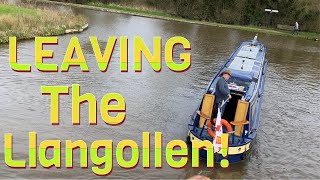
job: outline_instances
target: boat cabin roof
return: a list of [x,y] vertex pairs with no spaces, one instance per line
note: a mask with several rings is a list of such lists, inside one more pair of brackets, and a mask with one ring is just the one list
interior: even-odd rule
[[224,69],[230,69],[232,72],[232,76],[236,77],[243,78],[250,80],[253,80],[258,79],[263,65],[264,56],[263,47],[264,46],[259,43],[252,44],[251,40],[250,41],[242,42],[240,46],[230,58],[228,62],[225,67],[227,67]]
[[[247,100],[251,98],[261,75],[263,69],[265,57],[265,48],[262,44],[257,41],[251,40],[253,41],[246,41],[241,43],[240,45],[228,59],[225,65],[218,73],[219,76],[223,71],[227,69],[231,70],[231,77],[229,81],[228,80],[229,87],[236,87],[243,86],[242,91],[240,91],[245,94]],[[217,82],[217,78],[215,78],[210,85],[209,90],[214,91],[216,82]],[[239,90],[230,88],[233,90],[239,91]]]

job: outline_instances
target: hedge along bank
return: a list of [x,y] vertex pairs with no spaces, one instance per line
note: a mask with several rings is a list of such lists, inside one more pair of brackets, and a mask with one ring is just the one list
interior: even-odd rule
[[[142,72],[142,53],[154,71],[160,72],[162,67],[162,59],[161,55],[162,49],[162,41],[161,37],[153,37],[153,55],[150,51],[141,37],[135,36],[133,40],[133,52],[134,72]],[[175,36],[168,40],[165,45],[165,57],[164,57],[167,67],[171,70],[177,72],[182,72],[188,70],[191,65],[191,53],[180,53],[180,57],[181,63],[174,63],[173,56],[175,45],[182,45],[185,51],[189,51],[192,49],[190,43],[185,37]],[[47,64],[43,63],[43,58],[53,58],[53,50],[44,50],[43,45],[58,45],[58,37],[35,37],[35,66],[39,71],[48,72],[58,72],[58,64]],[[77,37],[72,37],[66,50],[64,58],[61,67],[61,72],[67,72],[70,66],[79,66],[83,72],[88,72],[89,70],[79,41]],[[97,37],[89,37],[98,66],[101,72],[106,72],[118,38],[111,35],[108,39],[103,56],[99,45]],[[31,64],[17,64],[18,58],[17,50],[18,48],[16,37],[9,37],[9,53],[10,57],[9,59],[11,68],[16,71],[23,72],[31,72]],[[119,37],[120,45],[120,55],[119,59],[120,63],[120,72],[128,72],[128,38],[124,36]],[[75,53],[78,58],[73,58]]]
[[[29,156],[28,161],[25,159],[14,159],[13,136],[10,132],[4,135],[5,153],[5,163],[12,168],[27,168],[27,161],[29,168],[36,168],[39,163],[43,168],[61,167],[72,168],[74,157],[73,152],[79,148],[80,154],[80,167],[84,168],[88,168],[89,155],[93,165],[92,170],[96,175],[108,175],[112,172],[113,166],[113,154],[115,153],[116,160],[120,167],[130,169],[137,166],[142,154],[142,166],[145,168],[151,168],[150,159],[150,132],[142,132],[142,147],[139,148],[138,144],[132,140],[123,140],[119,142],[114,151],[114,145],[112,140],[97,140],[92,142],[90,146],[82,140],[73,141],[69,140],[65,140],[63,148],[61,140],[45,140],[37,144],[37,132],[29,132]],[[126,106],[124,98],[119,94],[115,93],[111,93],[106,95],[101,99],[100,106],[100,110],[103,121],[107,124],[114,126],[120,125],[126,120]],[[142,72],[142,53],[152,68],[156,72],[160,72],[162,63],[161,50],[161,37],[154,37],[154,42],[153,55],[149,50],[143,40],[139,37],[135,37],[133,50],[134,52],[134,72]],[[176,72],[183,72],[190,68],[191,64],[191,54],[186,52],[180,54],[181,63],[175,63],[173,60],[174,46],[181,44],[186,51],[191,50],[191,46],[188,40],[182,37],[172,37],[165,43],[165,62],[169,69]],[[72,87],[72,125],[80,125],[80,103],[89,102],[89,125],[97,125],[97,102],[95,96],[89,93],[80,95],[80,86],[75,83]],[[58,64],[44,64],[43,58],[53,58],[53,50],[43,50],[43,45],[58,45],[58,37],[35,37],[35,66],[39,71],[48,72],[58,72]],[[173,168],[184,168],[188,162],[188,151],[186,143],[181,140],[172,140],[165,146],[165,157],[169,166]],[[84,72],[89,71],[86,61],[77,37],[72,37],[68,46],[61,67],[61,72],[67,72],[71,66],[77,66]],[[41,91],[43,95],[50,95],[51,103],[51,125],[59,125],[59,95],[69,95],[69,86],[42,86]],[[99,70],[103,72],[107,71],[108,65],[118,37],[109,37],[103,56],[96,37],[89,37],[99,68]],[[208,141],[202,141],[193,143],[192,159],[192,167],[199,167],[199,149],[206,148],[208,154],[207,167],[214,167],[214,156],[212,144]],[[19,72],[31,72],[31,64],[18,64],[17,44],[16,37],[10,37],[9,48],[10,53],[9,62],[12,70]],[[120,36],[120,72],[128,72],[128,37]],[[161,168],[163,164],[162,155],[163,148],[161,132],[155,132],[155,137],[154,141],[155,147],[154,168]],[[131,159],[128,160],[124,158],[124,151],[127,147],[131,150]],[[62,156],[62,149],[65,150],[65,165],[61,164]],[[52,157],[48,158],[46,153],[50,149],[54,150]],[[104,150],[104,156],[98,155],[99,148]],[[110,116],[109,112],[117,113],[117,115]],[[77,55],[76,59],[74,56],[75,52]]]

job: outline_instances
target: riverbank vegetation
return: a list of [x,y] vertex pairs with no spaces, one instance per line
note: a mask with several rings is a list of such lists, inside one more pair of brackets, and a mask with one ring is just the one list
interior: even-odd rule
[[86,17],[75,15],[71,11],[66,11],[62,12],[49,9],[40,8],[36,8],[29,5],[25,6],[18,6],[10,5],[0,1],[0,43],[4,43],[8,42],[10,36],[15,36],[19,39],[29,39],[38,36],[43,36],[60,35],[65,34],[67,29],[79,29],[87,23]]
[[[216,25],[221,26],[239,29],[251,30],[259,30],[256,32],[261,32],[291,36],[293,36],[290,31],[285,31],[277,29],[277,24],[293,26],[296,21],[299,22],[301,33],[295,36],[315,39],[319,39],[320,25],[320,8],[317,1],[301,0],[217,0],[135,0],[53,0],[57,1],[83,4],[117,10],[119,11],[146,15],[170,18],[174,20],[188,20],[201,22],[216,23]],[[266,8],[279,10],[279,13],[273,13],[265,12]]]

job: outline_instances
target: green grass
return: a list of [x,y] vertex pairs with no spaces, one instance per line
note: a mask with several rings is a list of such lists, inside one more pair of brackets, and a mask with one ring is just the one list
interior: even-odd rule
[[37,11],[36,11],[32,9],[22,7],[14,6],[15,5],[0,4],[0,15],[24,15],[22,14],[26,15],[37,16]]
[[291,36],[295,36],[305,38],[314,40],[317,39],[319,40],[320,38],[320,34],[319,33],[309,32],[300,32],[298,33],[300,34],[296,35],[291,34]]
[[166,17],[172,17],[171,15],[167,13],[162,11],[148,10],[138,9],[130,7],[122,6],[114,4],[106,4],[100,3],[90,2],[86,4],[90,6],[92,6],[106,8],[120,11],[124,12],[135,13],[139,14],[150,15]]
[[0,3],[0,43],[7,43],[10,36],[15,36],[19,39],[29,39],[38,36],[53,36],[65,34],[66,29],[78,29],[87,23],[86,18],[82,16],[78,16],[74,15],[71,11],[62,12],[49,9],[45,9],[35,8],[29,5],[28,7],[16,6]]

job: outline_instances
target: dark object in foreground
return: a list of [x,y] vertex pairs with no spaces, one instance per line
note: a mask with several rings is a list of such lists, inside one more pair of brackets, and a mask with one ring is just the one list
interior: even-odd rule
[[187,180],[210,180],[208,177],[200,175],[196,175],[191,177]]

